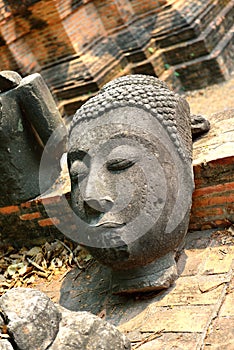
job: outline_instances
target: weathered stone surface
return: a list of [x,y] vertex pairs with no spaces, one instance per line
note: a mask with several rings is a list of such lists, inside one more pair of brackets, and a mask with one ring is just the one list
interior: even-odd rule
[[210,123],[204,116],[200,115],[191,115],[191,124],[192,134],[193,140],[197,137],[201,135],[210,130]]
[[60,307],[62,318],[57,336],[53,344],[50,348],[52,350],[71,350],[75,349],[86,350],[94,350],[98,349],[103,350],[124,350],[131,349],[130,343],[126,336],[121,334],[115,327],[92,314],[87,312],[73,312]]
[[[16,288],[9,291],[0,298],[0,309],[3,315],[0,319],[0,327],[6,324],[9,339],[18,349],[25,350],[43,350],[47,349],[56,350],[72,350],[76,349],[85,350],[131,350],[131,344],[125,335],[121,334],[117,328],[93,314],[86,312],[74,312],[66,309],[59,305],[55,305],[45,294],[37,290],[22,288]],[[11,343],[5,342],[2,348],[0,338],[0,349],[11,349],[10,344]]]
[[201,289],[201,281],[200,277],[196,276],[190,277],[184,277],[177,280],[175,286],[170,289],[165,295],[155,299],[156,302],[155,305],[160,306],[165,306],[172,305],[170,306],[179,305],[206,305],[215,304],[219,299],[221,294],[224,287],[224,283],[229,281],[226,279],[220,279],[219,276],[206,276],[207,290]]
[[203,163],[205,164],[211,161],[224,158],[233,156],[234,138],[233,124],[234,122],[234,110],[233,108],[213,114],[210,118],[211,125],[210,132],[204,137],[194,143],[193,148],[193,163],[195,166]]
[[[196,333],[160,333],[159,331],[158,337],[156,333],[155,336],[156,340],[148,341],[137,348],[137,350],[186,350],[190,350],[199,349],[202,342],[202,334]],[[139,334],[138,341],[135,345],[139,345],[142,340],[147,337],[153,336],[155,335],[151,333],[145,334]]]
[[226,297],[223,304],[222,304],[219,315],[221,317],[231,317],[234,319],[234,282],[234,278],[233,276],[231,283],[230,283],[228,288]]
[[22,79],[20,75],[16,72],[12,71],[4,71],[0,72],[0,92],[4,92],[9,90],[17,86],[19,86],[18,85]]
[[[39,176],[39,170],[43,147],[56,129],[64,126],[62,119],[51,94],[42,77],[38,74],[33,74],[25,78],[21,79],[17,73],[16,72],[1,72],[3,80],[5,75],[9,82],[7,90],[0,93],[0,118],[1,122],[0,135],[0,206],[4,206],[21,203],[40,195]],[[57,144],[50,161],[56,160],[56,156],[62,155],[64,148],[63,137]],[[59,169],[56,174],[48,174],[45,186],[49,187],[55,180],[59,174]],[[6,84],[2,87],[6,90]],[[0,83],[0,91],[1,91],[1,81]],[[55,164],[54,169],[57,169]],[[58,147],[59,144],[63,146]]]
[[68,151],[68,162],[71,181],[71,200],[74,213],[74,227],[78,228],[72,232],[67,229],[62,232],[86,247],[96,259],[113,270],[112,277],[112,293],[128,293],[157,290],[169,287],[177,277],[177,270],[175,261],[176,253],[180,250],[187,232],[193,187],[193,179],[191,163],[192,150],[191,121],[189,107],[186,101],[174,92],[163,82],[153,76],[135,75],[128,75],[107,83],[97,95],[86,102],[76,113],[70,127]]
[[8,340],[4,339],[0,339],[0,350],[13,350],[13,348],[11,344]]
[[48,348],[56,337],[59,327],[59,323],[61,318],[61,314],[51,300],[44,294],[36,290],[21,288],[17,288],[10,290],[0,298],[0,307],[8,319],[8,328],[10,333],[13,334],[14,341],[16,342],[19,349],[30,350],[34,349],[43,350]]
[[36,73],[26,77],[22,79],[17,89],[17,93],[19,101],[23,109],[24,114],[26,119],[32,124],[38,133],[42,142],[43,142],[44,146],[54,131],[63,124],[62,119],[59,112],[54,100],[44,80],[40,74]]
[[190,249],[190,250],[185,249],[182,253],[179,259],[178,264],[178,269],[181,273],[182,276],[189,276],[196,275],[198,272],[199,268],[203,261],[205,256],[205,250],[194,249]]
[[[104,4],[98,1],[74,1],[71,6],[63,6],[59,0],[55,0],[44,8],[43,1],[30,1],[30,16],[22,16],[21,5],[14,5],[17,10],[12,12],[13,5],[5,5],[6,9],[3,13],[0,23],[2,27],[2,64],[4,68],[17,67],[24,72],[41,71],[59,99],[65,106],[66,112],[74,113],[78,104],[89,98],[89,94],[100,87],[107,78],[114,78],[120,74],[141,73],[162,76],[164,71],[164,77],[179,88],[182,82],[187,88],[199,88],[210,83],[214,83],[228,78],[228,74],[233,68],[233,48],[231,27],[233,23],[233,5],[231,0],[219,1],[205,0],[171,1],[165,6],[166,1],[131,1],[127,0],[119,2],[109,0]],[[18,26],[21,34],[25,36],[22,43],[22,36],[15,36],[15,30]],[[58,23],[60,35],[56,36],[56,29],[52,23]],[[5,27],[5,18],[8,14],[10,18],[9,26]],[[218,43],[229,33],[228,37],[222,45]],[[68,20],[73,30],[65,29]],[[48,25],[48,32],[40,30]],[[52,11],[56,3],[58,11]],[[17,19],[20,14],[20,25]],[[33,34],[28,28],[33,28]],[[10,47],[14,44],[14,50]]]
[[234,326],[233,328],[234,321],[234,317],[218,317],[214,322],[209,333],[204,342],[204,349],[207,350],[233,350],[234,346],[233,339],[234,341]]
[[[231,271],[228,272],[230,273],[224,274],[204,275],[199,275],[198,279],[197,280],[199,289],[201,293],[209,295],[211,293],[212,296],[212,292],[216,291],[216,293],[222,291],[222,286],[223,286],[230,282],[231,275]],[[210,303],[215,303],[215,300],[212,300],[214,301]]]
[[192,306],[179,306],[157,307],[157,303],[153,303],[147,307],[144,311],[132,319],[128,322],[118,327],[120,331],[128,334],[131,339],[131,332],[135,330],[146,333],[150,331],[156,332],[165,329],[169,332],[189,332],[193,333],[202,332],[209,323],[211,319],[212,315],[212,308],[210,305],[204,306],[203,305],[199,306],[198,305]]
[[204,275],[227,273],[230,269],[232,265],[233,259],[234,246],[228,246],[224,247],[211,247],[207,249],[207,257],[204,261],[204,265],[200,267],[200,273]]

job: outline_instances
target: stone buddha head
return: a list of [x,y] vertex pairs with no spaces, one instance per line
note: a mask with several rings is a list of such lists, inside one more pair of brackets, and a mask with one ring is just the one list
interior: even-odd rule
[[82,233],[77,235],[77,241],[85,246],[98,261],[112,269],[112,288],[115,293],[153,290],[167,288],[177,277],[175,258],[182,245],[187,232],[193,187],[193,178],[191,162],[192,150],[191,127],[189,106],[185,100],[170,90],[165,83],[154,77],[141,75],[132,75],[119,78],[105,85],[97,95],[89,100],[76,112],[70,127],[68,153],[68,164],[71,181],[72,208],[82,224],[76,229]]

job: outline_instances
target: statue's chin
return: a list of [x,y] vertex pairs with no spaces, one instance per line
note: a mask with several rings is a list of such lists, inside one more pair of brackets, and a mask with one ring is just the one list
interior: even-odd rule
[[145,292],[164,289],[168,288],[175,280],[178,277],[177,272],[177,268],[175,260],[175,254],[171,252],[149,264],[131,269],[123,270],[112,270],[112,293],[116,294],[127,293],[141,292]]

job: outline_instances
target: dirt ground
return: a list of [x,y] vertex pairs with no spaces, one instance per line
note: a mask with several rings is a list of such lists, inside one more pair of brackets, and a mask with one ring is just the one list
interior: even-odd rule
[[208,117],[214,113],[222,111],[226,109],[234,108],[234,71],[229,81],[227,81],[217,85],[213,85],[208,87],[204,89],[194,91],[186,93],[184,97],[185,97],[188,102],[190,106],[191,112],[193,114],[201,114]]

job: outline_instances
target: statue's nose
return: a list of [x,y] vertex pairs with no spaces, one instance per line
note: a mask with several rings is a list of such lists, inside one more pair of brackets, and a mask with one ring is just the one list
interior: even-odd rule
[[97,211],[101,212],[105,212],[109,211],[112,207],[114,203],[113,199],[110,196],[102,194],[105,190],[105,184],[100,184],[100,181],[95,177],[89,176],[87,180],[85,190],[84,188],[83,198],[84,202],[91,208]]
[[112,209],[113,204],[114,204],[112,199],[108,196],[106,196],[102,198],[94,198],[92,197],[84,198],[85,203],[91,208],[97,210],[95,211],[103,212],[107,212]]

